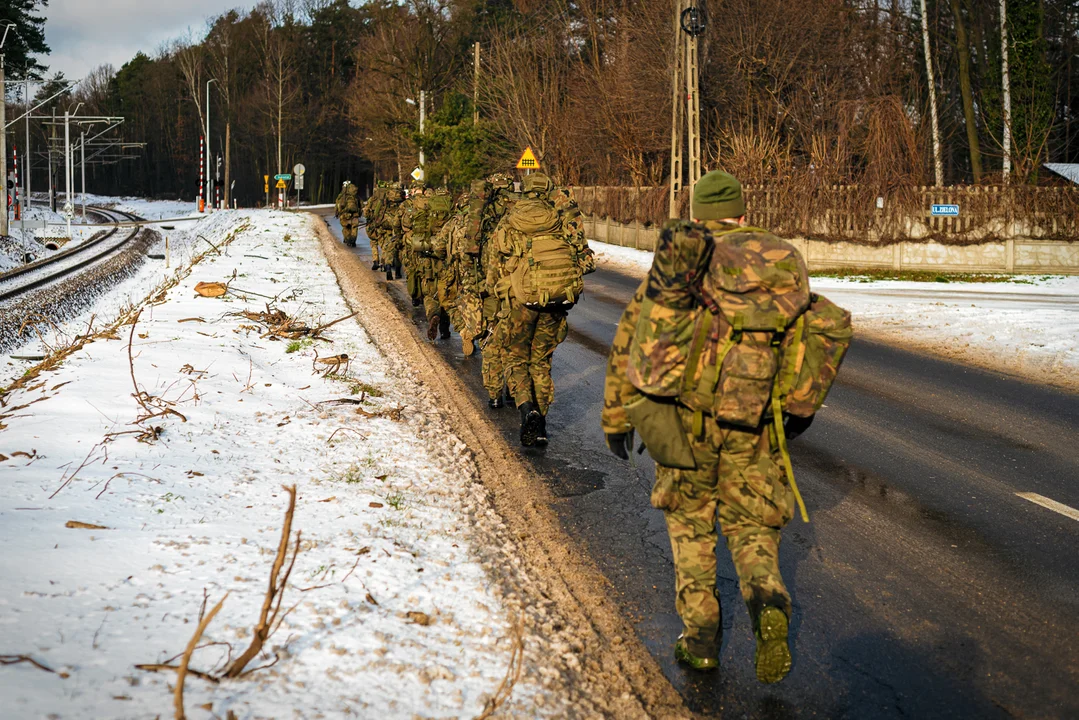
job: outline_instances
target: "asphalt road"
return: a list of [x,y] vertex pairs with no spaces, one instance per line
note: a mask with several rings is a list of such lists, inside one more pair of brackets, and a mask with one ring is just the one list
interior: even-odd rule
[[[670,550],[661,513],[648,505],[653,469],[646,455],[632,467],[607,453],[599,423],[606,355],[618,318],[639,281],[602,269],[586,279],[586,296],[571,314],[570,338],[555,353],[556,402],[549,416],[550,445],[545,451],[521,450],[558,498],[555,509],[569,535],[586,547],[617,593],[617,599],[644,642],[692,709],[706,715],[754,718],[932,718],[1079,717],[1079,521],[1017,495],[1031,493],[1079,509],[1079,396],[863,340],[856,340],[828,402],[809,431],[791,445],[795,470],[812,519],[808,526],[795,519],[784,533],[780,565],[795,602],[792,626],[794,664],[790,676],[777,686],[759,686],[753,673],[751,628],[726,549],[718,550],[724,637],[720,672],[703,676],[677,666],[670,652],[681,625],[674,611]],[[443,344],[445,356],[483,397],[478,357],[463,358],[457,336]],[[517,415],[509,408],[490,413],[510,442],[516,443]],[[388,286],[402,310],[423,324],[398,281]],[[362,233],[356,261],[371,262]]]

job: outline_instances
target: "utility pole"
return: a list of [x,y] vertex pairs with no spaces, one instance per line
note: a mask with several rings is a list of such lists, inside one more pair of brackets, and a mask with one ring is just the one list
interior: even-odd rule
[[692,187],[700,178],[702,173],[701,159],[699,78],[698,59],[698,37],[705,32],[704,20],[694,0],[674,0],[674,28],[675,34],[673,75],[672,80],[672,121],[669,214],[671,218],[679,217],[679,203],[683,182],[684,171],[683,136],[688,138],[688,159],[689,181]]
[[80,136],[81,166],[81,185],[82,207],[82,214],[83,222],[85,225],[86,219],[86,199],[85,176],[86,161],[85,152],[85,131],[81,131]]
[[25,121],[25,135],[26,143],[24,147],[24,181],[23,204],[23,212],[22,216],[25,220],[27,211],[31,208],[30,189],[31,183],[30,179],[31,167],[30,124],[30,114],[31,103],[29,74],[25,79],[25,99],[27,111]]
[[[9,234],[8,217],[7,162],[6,141],[6,112],[4,76],[4,55],[0,53],[0,174],[3,180],[3,187],[0,191],[0,236],[5,236]],[[7,32],[13,26],[9,25],[4,30],[4,39],[6,39]],[[0,47],[4,44],[0,40]]]
[[478,106],[479,90],[480,58],[480,42],[474,43],[474,72],[473,105],[474,109],[473,116],[473,122],[474,126],[478,124],[479,118],[479,110]]
[[[420,91],[420,122],[419,126],[421,137],[421,143],[425,130],[426,108],[426,92],[423,90]],[[422,169],[425,164],[425,158],[422,143],[419,152],[419,164]]]
[[213,194],[212,190],[213,182],[213,175],[211,170],[210,135],[210,84],[217,81],[215,77],[206,82],[206,118],[205,141],[206,194],[205,200],[208,208],[212,213],[213,207]]
[[70,130],[70,115],[69,111],[65,111],[64,118],[64,129],[65,151],[64,155],[65,167],[65,198],[64,213],[67,219],[67,237],[71,238],[71,218],[73,213],[72,192],[71,161]]

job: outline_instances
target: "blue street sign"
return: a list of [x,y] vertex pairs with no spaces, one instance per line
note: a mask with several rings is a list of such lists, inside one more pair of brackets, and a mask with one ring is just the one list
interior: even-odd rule
[[960,213],[959,205],[951,204],[934,204],[931,208],[931,214],[934,216],[958,217]]

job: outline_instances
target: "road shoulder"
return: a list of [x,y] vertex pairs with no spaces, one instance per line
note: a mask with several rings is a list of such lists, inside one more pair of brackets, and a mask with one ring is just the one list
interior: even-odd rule
[[[375,344],[405,372],[411,372],[443,414],[446,422],[472,452],[480,480],[489,492],[492,504],[505,525],[506,538],[532,582],[522,602],[529,609],[549,608],[549,622],[528,628],[572,649],[566,663],[577,675],[576,691],[591,701],[602,714],[613,717],[686,717],[690,715],[613,600],[613,589],[585,553],[568,538],[551,508],[554,498],[541,480],[531,475],[515,450],[509,447],[498,430],[489,422],[478,401],[432,345],[421,340],[412,324],[403,316],[379,282],[334,238],[320,217],[311,216],[310,224],[319,235],[324,252],[351,307],[365,309],[360,320]],[[513,594],[514,577],[499,578],[510,585],[505,591]]]

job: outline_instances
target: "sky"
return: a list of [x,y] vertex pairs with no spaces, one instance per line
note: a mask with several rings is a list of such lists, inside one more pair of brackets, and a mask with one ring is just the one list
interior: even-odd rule
[[53,53],[43,60],[51,72],[62,71],[68,78],[77,79],[101,64],[111,63],[117,70],[140,51],[152,56],[166,42],[183,37],[190,32],[200,39],[205,34],[206,20],[235,7],[247,7],[254,3],[241,0],[51,0],[45,11],[47,20],[45,26],[46,40]]

